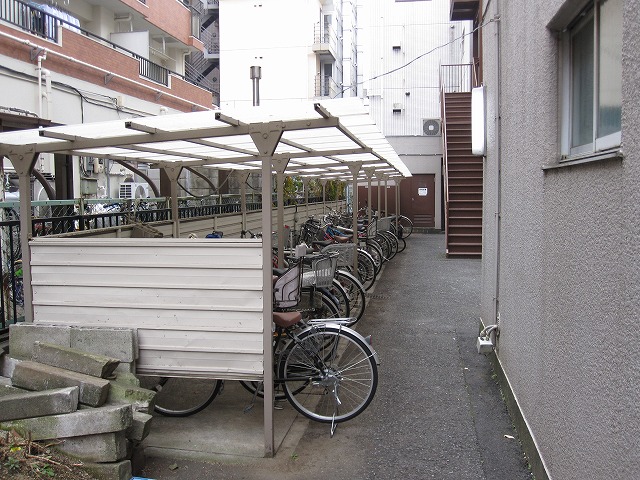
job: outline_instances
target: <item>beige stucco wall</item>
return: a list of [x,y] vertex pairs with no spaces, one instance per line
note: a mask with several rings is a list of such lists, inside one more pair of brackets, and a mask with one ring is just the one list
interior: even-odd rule
[[[640,466],[638,431],[640,420],[639,394],[640,354],[637,320],[640,316],[639,273],[640,216],[638,212],[640,98],[640,62],[639,1],[625,1],[623,63],[623,114],[622,133],[624,158],[544,171],[543,167],[558,160],[558,45],[556,35],[546,27],[561,5],[581,2],[545,1],[530,2],[498,0],[490,3],[485,20],[499,13],[501,19],[484,27],[484,78],[488,96],[488,149],[485,172],[484,238],[481,313],[484,324],[495,323],[494,296],[497,300],[500,331],[497,354],[551,478],[564,479],[634,478]],[[502,108],[498,119],[498,94]]]

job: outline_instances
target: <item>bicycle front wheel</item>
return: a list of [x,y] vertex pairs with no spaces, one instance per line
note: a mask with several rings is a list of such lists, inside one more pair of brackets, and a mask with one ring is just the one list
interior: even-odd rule
[[279,376],[283,383],[286,396],[293,407],[303,415],[315,421],[326,423],[339,423],[352,419],[364,411],[373,399],[377,387],[378,377],[377,365],[374,352],[362,337],[350,328],[326,324],[308,328],[298,335],[283,354],[284,358],[280,365]]
[[155,411],[163,415],[173,417],[185,417],[199,412],[208,406],[215,398],[221,390],[223,382],[217,379],[162,377],[142,377],[141,386],[156,391],[155,402]]

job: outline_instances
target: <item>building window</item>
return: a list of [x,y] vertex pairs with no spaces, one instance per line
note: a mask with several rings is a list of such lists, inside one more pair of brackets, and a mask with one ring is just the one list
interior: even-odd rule
[[571,22],[561,35],[561,58],[562,78],[561,82],[562,116],[561,120],[562,134],[561,148],[564,159],[619,147],[621,140],[622,61],[622,20],[623,0],[595,0]]

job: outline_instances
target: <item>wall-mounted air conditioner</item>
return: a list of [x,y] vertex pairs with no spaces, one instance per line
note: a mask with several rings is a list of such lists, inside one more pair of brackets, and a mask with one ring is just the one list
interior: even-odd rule
[[423,135],[428,136],[441,136],[441,126],[440,119],[422,119],[422,129]]
[[119,198],[126,199],[149,198],[148,190],[149,192],[149,187],[148,183],[128,182],[120,184],[119,191]]

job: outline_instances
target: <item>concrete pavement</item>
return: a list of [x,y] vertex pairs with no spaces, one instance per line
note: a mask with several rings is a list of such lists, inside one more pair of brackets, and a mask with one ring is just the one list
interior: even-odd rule
[[248,414],[242,411],[252,397],[235,382],[227,382],[225,392],[202,412],[186,419],[154,418],[150,436],[145,441],[145,468],[138,473],[144,477],[162,480],[247,479],[384,479],[521,480],[532,478],[488,359],[476,352],[479,317],[480,260],[471,259],[446,259],[443,234],[414,234],[407,239],[407,249],[388,263],[370,295],[367,309],[357,328],[363,334],[373,336],[373,344],[381,359],[378,390],[370,407],[357,418],[339,425],[334,437],[330,438],[328,426],[308,421],[296,414],[287,403],[275,413],[277,453],[274,458],[263,458],[262,404],[258,402]]

